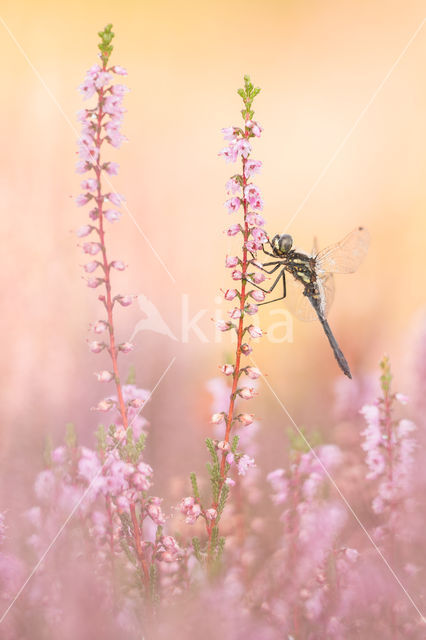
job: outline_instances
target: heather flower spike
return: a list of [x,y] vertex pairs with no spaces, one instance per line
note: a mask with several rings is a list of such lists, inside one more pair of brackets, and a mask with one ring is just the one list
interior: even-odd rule
[[242,359],[251,353],[252,347],[247,343],[243,343],[243,338],[255,339],[262,336],[262,331],[249,320],[257,311],[257,307],[248,300],[249,295],[256,301],[262,297],[250,287],[248,279],[254,277],[257,272],[255,261],[257,250],[261,249],[266,236],[261,228],[265,220],[257,212],[263,208],[263,201],[258,186],[252,182],[253,175],[259,171],[262,162],[251,159],[252,147],[251,140],[260,136],[262,129],[258,123],[253,120],[254,112],[252,108],[253,101],[260,89],[253,86],[249,77],[244,76],[244,88],[237,90],[245,105],[242,111],[243,125],[223,128],[222,132],[228,144],[220,153],[228,163],[240,163],[239,172],[231,176],[226,185],[226,192],[233,197],[226,199],[225,206],[231,216],[240,216],[240,220],[231,225],[226,232],[229,236],[238,237],[239,249],[234,255],[226,257],[225,267],[232,269],[231,276],[235,286],[225,290],[224,299],[238,303],[228,313],[230,321],[220,320],[215,323],[220,331],[235,331],[237,337],[234,362],[221,366],[222,373],[233,380],[229,392],[229,401],[222,411],[214,414],[211,421],[217,429],[223,424],[223,438],[218,442],[208,438],[206,443],[211,459],[209,466],[212,498],[210,506],[206,509],[200,500],[195,475],[191,476],[194,495],[181,504],[181,510],[186,516],[186,523],[194,523],[198,517],[204,518],[207,538],[204,545],[196,538],[194,544],[194,551],[198,559],[206,565],[209,573],[214,572],[224,548],[225,540],[219,536],[219,522],[231,488],[235,482],[229,474],[245,475],[255,464],[254,459],[238,450],[239,436],[232,433],[241,427],[247,427],[253,423],[253,414],[243,414],[235,412],[240,399],[247,402],[257,393],[253,387],[239,384],[240,377],[244,374],[253,379],[259,376],[256,369],[242,366]]
[[[88,287],[104,290],[98,296],[105,311],[105,317],[98,320],[91,328],[96,336],[108,334],[106,339],[89,341],[89,348],[95,355],[107,350],[112,364],[94,373],[98,381],[105,384],[115,383],[115,393],[99,401],[94,409],[108,414],[109,430],[100,427],[98,434],[98,452],[78,445],[74,442],[71,453],[76,477],[70,478],[66,470],[72,466],[66,454],[57,460],[55,471],[47,470],[37,478],[37,490],[43,500],[48,493],[61,493],[57,483],[79,493],[92,481],[92,501],[97,500],[104,503],[104,511],[95,511],[91,516],[95,521],[91,526],[101,557],[110,552],[111,560],[121,554],[131,562],[130,567],[137,567],[137,574],[147,612],[152,611],[162,563],[177,565],[181,555],[181,550],[172,536],[163,537],[162,532],[167,520],[161,506],[162,498],[148,495],[153,483],[153,469],[142,460],[148,422],[139,414],[150,396],[149,392],[138,388],[132,383],[122,384],[119,376],[118,355],[132,352],[133,344],[127,341],[117,342],[114,321],[116,303],[124,308],[132,304],[133,296],[112,293],[111,270],[121,272],[127,267],[122,260],[110,260],[105,240],[108,226],[121,218],[120,207],[125,198],[113,190],[108,176],[118,174],[118,165],[105,157],[107,146],[118,147],[125,138],[120,131],[124,112],[122,102],[127,89],[121,84],[114,84],[114,75],[125,76],[127,71],[118,66],[108,67],[113,39],[112,25],[108,25],[99,34],[101,40],[99,44],[101,64],[90,68],[80,89],[85,99],[96,99],[94,106],[79,112],[79,119],[82,124],[77,172],[87,174],[81,184],[83,191],[76,199],[78,207],[90,203],[89,224],[80,227],[77,233],[78,238],[92,237],[81,246],[84,253],[97,258],[84,264],[84,270],[88,275],[96,271],[97,276],[87,277]],[[144,539],[145,531],[154,525],[156,532],[154,541]]]
[[[90,219],[96,223],[80,227],[78,234],[80,238],[94,232],[98,238],[83,244],[83,253],[100,258],[86,264],[83,269],[89,274],[99,268],[103,271],[102,277],[90,277],[86,280],[89,288],[104,288],[105,294],[98,296],[104,305],[107,317],[103,320],[98,321],[94,328],[96,334],[102,326],[108,329],[109,335],[108,351],[112,361],[112,372],[105,371],[95,374],[100,382],[115,382],[122,423],[126,429],[128,424],[126,404],[124,402],[118,367],[118,352],[125,353],[130,349],[117,347],[114,329],[113,316],[114,303],[118,302],[122,306],[128,306],[132,301],[130,296],[112,295],[111,277],[111,269],[122,271],[126,267],[121,260],[108,260],[105,240],[107,224],[119,219],[121,214],[119,210],[107,208],[107,203],[111,202],[118,208],[124,199],[121,195],[111,191],[109,179],[104,174],[117,173],[117,165],[104,158],[106,144],[117,147],[117,141],[124,138],[120,132],[124,112],[122,102],[125,91],[123,85],[114,84],[115,67],[107,67],[113,49],[112,42],[114,35],[111,24],[98,34],[102,42],[98,44],[102,66],[96,65],[90,68],[80,89],[85,98],[97,97],[95,107],[84,109],[79,115],[82,126],[82,133],[79,142],[80,162],[76,170],[81,173],[83,169],[88,176],[82,181],[81,185],[85,192],[76,197],[76,201],[79,206],[95,202],[96,206],[89,214]],[[100,411],[110,403],[108,399],[98,405]],[[91,351],[96,354],[103,350],[91,344]]]

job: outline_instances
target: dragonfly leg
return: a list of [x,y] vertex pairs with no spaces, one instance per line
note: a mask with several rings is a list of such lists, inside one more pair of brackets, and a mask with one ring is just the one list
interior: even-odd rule
[[[257,288],[265,293],[269,294],[270,293],[274,290],[278,283],[281,277],[283,276],[284,288],[284,292],[285,290],[285,283],[284,268],[281,273],[278,275],[276,279],[272,285],[269,289],[265,289],[261,287],[248,278],[246,278],[247,282],[248,282]],[[266,303],[261,303],[264,304]]]
[[259,306],[275,302],[284,299],[286,296],[286,287],[285,270],[283,269],[281,273],[279,275],[277,279],[271,288],[270,291],[272,291],[278,283],[280,278],[282,277],[283,287],[283,295],[273,300],[269,300],[258,304],[257,306]]
[[262,248],[263,252],[272,257],[276,258],[277,256],[274,254],[268,251],[264,248],[263,249]]
[[[271,274],[275,272],[282,264],[281,262],[267,262],[269,263],[265,263],[261,266],[256,265],[259,269],[269,274]],[[266,269],[264,269],[264,266],[272,266],[270,265],[275,265],[273,269],[270,271],[269,271]]]

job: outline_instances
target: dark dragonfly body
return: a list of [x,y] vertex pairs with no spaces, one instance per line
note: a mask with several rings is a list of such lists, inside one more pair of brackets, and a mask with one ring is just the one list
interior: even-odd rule
[[[260,304],[267,304],[286,297],[287,293],[286,280],[286,272],[290,274],[298,290],[294,306],[294,313],[299,319],[308,321],[316,318],[320,321],[338,363],[343,372],[350,378],[352,377],[349,366],[332,332],[327,320],[327,316],[334,294],[333,273],[349,273],[355,271],[368,249],[369,239],[367,231],[360,226],[340,242],[325,249],[315,255],[311,255],[292,249],[293,240],[289,234],[275,235],[269,243],[272,251],[262,250],[267,254],[275,259],[270,262],[264,263],[261,268],[268,273],[272,273],[281,268],[280,273],[273,283],[269,290],[261,289],[266,293],[270,293],[282,279],[283,286],[283,295],[275,300],[269,300]],[[270,271],[264,267],[273,267]]]

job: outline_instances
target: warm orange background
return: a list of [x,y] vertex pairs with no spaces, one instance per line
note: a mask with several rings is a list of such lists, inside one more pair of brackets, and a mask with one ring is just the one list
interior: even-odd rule
[[[240,98],[235,94],[245,72],[263,89],[255,104],[256,116],[264,127],[263,139],[255,142],[254,158],[263,160],[264,170],[258,181],[263,193],[269,233],[283,230],[424,18],[423,2],[293,1],[235,2],[123,2],[3,2],[2,17],[39,75],[32,69],[4,27],[0,24],[3,89],[0,120],[3,164],[1,173],[2,233],[2,437],[3,451],[24,460],[26,450],[37,459],[46,433],[59,438],[67,421],[75,421],[89,443],[96,416],[88,411],[107,389],[96,384],[91,372],[103,367],[102,359],[89,354],[85,343],[88,323],[101,316],[95,293],[84,286],[79,266],[84,260],[70,231],[85,222],[85,211],[76,208],[70,197],[78,194],[79,177],[74,174],[77,123],[74,116],[83,103],[76,89],[88,67],[96,62],[97,31],[111,21],[116,35],[112,61],[129,69],[124,130],[130,142],[110,155],[122,165],[114,184],[126,197],[130,210],[177,282],[172,281],[128,216],[113,228],[110,256],[124,259],[131,267],[114,280],[121,293],[143,293],[156,304],[174,331],[179,334],[181,293],[189,293],[191,313],[208,308],[200,325],[209,337],[217,292],[231,283],[222,263],[233,245],[221,232],[230,221],[223,207],[225,181],[235,169],[216,156],[222,145],[220,127],[239,123]],[[338,277],[336,299],[330,322],[356,376],[374,368],[385,350],[392,356],[401,390],[405,390],[405,353],[414,316],[424,305],[426,106],[426,29],[424,25],[290,227],[297,246],[309,249],[315,234],[321,246],[336,241],[360,223],[368,227],[372,237],[371,253],[356,275]],[[136,337],[137,350],[123,362],[135,364],[139,385],[152,388],[174,355],[178,358],[153,398],[148,412],[153,424],[150,457],[159,458],[166,438],[172,451],[182,451],[208,429],[208,398],[204,385],[222,361],[224,347],[213,343],[179,343],[147,332]],[[333,380],[340,375],[320,327],[294,323],[294,344],[275,347],[264,341],[256,348],[255,358],[296,420],[331,426],[330,411],[318,416],[312,409],[332,399]],[[257,404],[267,417],[265,430],[287,424],[281,409],[266,388]],[[136,308],[118,311],[119,334],[125,339],[140,317]],[[170,461],[172,471],[188,471],[188,461]]]

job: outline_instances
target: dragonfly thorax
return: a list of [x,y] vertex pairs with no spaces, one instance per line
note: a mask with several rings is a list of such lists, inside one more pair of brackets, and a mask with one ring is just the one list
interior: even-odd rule
[[278,256],[282,256],[288,253],[291,249],[293,242],[292,236],[288,234],[280,234],[282,235],[277,234],[272,238],[271,243],[272,248],[274,253]]

